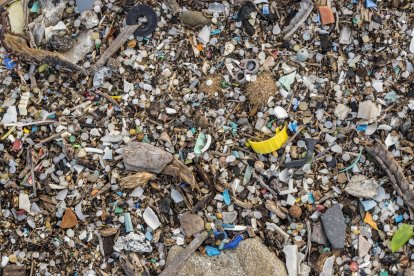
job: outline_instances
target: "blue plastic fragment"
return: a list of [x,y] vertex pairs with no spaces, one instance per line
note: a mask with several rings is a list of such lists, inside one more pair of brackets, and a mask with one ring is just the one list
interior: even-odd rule
[[12,58],[7,57],[5,59],[4,57],[2,64],[6,66],[7,69],[11,70],[16,66],[16,62],[11,59]]
[[220,252],[217,248],[210,246],[206,246],[205,249],[208,256],[213,257],[211,256],[216,256],[221,254],[221,250]]
[[224,202],[226,205],[230,205],[231,204],[231,200],[229,192],[228,188],[227,190],[226,188],[223,192]]
[[296,133],[297,131],[298,124],[296,122],[292,122],[288,124],[288,129],[292,132]]
[[365,0],[365,7],[368,8],[376,8],[377,6],[377,4],[372,0]]
[[229,250],[237,248],[237,247],[242,240],[243,240],[243,236],[242,235],[238,235],[234,237],[229,243],[225,244],[224,249],[225,250]]
[[231,228],[229,229],[234,228],[236,227],[232,224],[222,223],[222,227],[225,228]]
[[138,209],[140,208],[140,203],[138,202],[135,203],[135,208]]
[[117,191],[117,195],[120,196],[122,196],[123,193],[121,191]]
[[368,126],[369,125],[359,125],[355,128],[359,131],[361,131],[365,132]]
[[402,222],[404,218],[403,217],[402,215],[398,215],[395,219],[396,223],[398,223]]
[[363,204],[364,211],[368,211],[372,209],[377,205],[376,201],[372,200],[364,200],[366,201],[361,201],[362,206]]
[[153,237],[151,233],[150,233],[148,230],[145,234],[146,239],[150,241],[152,241]]
[[268,4],[264,4],[262,10],[263,15],[269,15],[270,13],[269,9],[269,5]]

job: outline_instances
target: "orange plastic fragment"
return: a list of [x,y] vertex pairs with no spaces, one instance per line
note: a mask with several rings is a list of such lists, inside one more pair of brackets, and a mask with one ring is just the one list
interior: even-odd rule
[[197,50],[200,51],[204,50],[203,49],[203,45],[202,44],[198,44],[197,46]]
[[378,230],[378,227],[376,223],[373,219],[372,215],[368,212],[367,212],[364,219],[364,222],[371,226],[373,229]]
[[92,196],[94,196],[100,191],[98,189],[94,189],[91,193]]
[[333,13],[331,9],[327,6],[321,6],[320,5],[319,10],[321,21],[322,24],[325,25],[331,24],[335,23],[335,18]]

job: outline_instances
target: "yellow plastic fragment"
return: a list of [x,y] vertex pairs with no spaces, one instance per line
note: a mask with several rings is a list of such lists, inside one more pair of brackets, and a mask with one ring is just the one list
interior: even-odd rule
[[5,133],[0,139],[0,140],[4,140],[5,139],[14,131],[15,127],[13,126],[10,130]]
[[277,150],[281,148],[288,139],[287,129],[287,125],[285,125],[281,131],[278,127],[276,130],[276,135],[273,137],[267,140],[259,142],[254,142],[250,140],[249,139],[249,143],[252,148],[256,153],[261,154],[266,154],[277,151]]
[[367,212],[364,219],[364,222],[371,226],[373,229],[378,230],[377,224],[376,223],[373,219],[372,215],[368,212]]
[[30,132],[30,130],[26,128],[23,128],[23,132],[26,134],[29,134]]
[[113,96],[110,97],[116,100],[121,99],[121,96],[117,95]]

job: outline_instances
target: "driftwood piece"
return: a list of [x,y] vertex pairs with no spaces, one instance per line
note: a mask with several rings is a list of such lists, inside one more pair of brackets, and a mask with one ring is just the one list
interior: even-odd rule
[[198,186],[193,173],[187,166],[180,161],[174,158],[173,161],[166,166],[161,173],[172,176],[177,176],[187,183],[190,184],[193,190],[196,189],[197,191],[199,190],[199,186]]
[[8,276],[22,276],[26,275],[26,266],[8,265],[7,266],[3,268],[3,274],[1,275]]
[[172,260],[170,264],[158,275],[160,276],[165,276],[178,275],[179,270],[182,266],[190,257],[197,249],[206,239],[208,236],[208,234],[205,230],[203,233],[197,234],[193,241],[181,252],[180,252],[176,258]]
[[386,173],[392,184],[394,188],[399,194],[403,198],[404,202],[409,208],[411,216],[413,215],[414,207],[414,192],[407,179],[404,174],[403,170],[395,160],[393,156],[381,142],[376,141],[373,146],[366,147],[367,152],[372,156]]
[[90,74],[94,74],[96,70],[103,66],[110,57],[122,47],[127,40],[129,36],[133,34],[138,27],[138,25],[127,25],[121,32],[106,50],[102,55],[95,65],[91,67]]
[[64,68],[68,69],[72,71],[79,72],[84,75],[88,75],[85,69],[75,64],[68,60],[62,55],[58,53],[39,49],[34,49],[29,47],[20,37],[16,36],[6,33],[2,41],[2,45],[8,50],[12,52],[17,56],[30,62],[35,62],[39,64],[43,64],[44,63],[54,65],[59,65]]

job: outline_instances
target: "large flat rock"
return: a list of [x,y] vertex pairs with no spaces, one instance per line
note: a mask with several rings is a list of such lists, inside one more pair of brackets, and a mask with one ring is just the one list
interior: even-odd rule
[[[220,255],[213,257],[203,255],[197,252],[192,255],[177,274],[181,276],[259,276],[264,275],[268,276],[272,275],[283,276],[287,276],[286,268],[284,263],[278,259],[275,253],[270,251],[261,241],[259,238],[243,240],[236,249],[224,251]],[[173,246],[168,253],[167,261],[167,265],[184,249],[179,246]]]
[[158,174],[163,170],[166,165],[170,163],[174,159],[172,154],[152,145],[146,143],[138,142],[129,142],[123,149],[123,158],[124,164],[127,170],[140,172],[145,171]]

